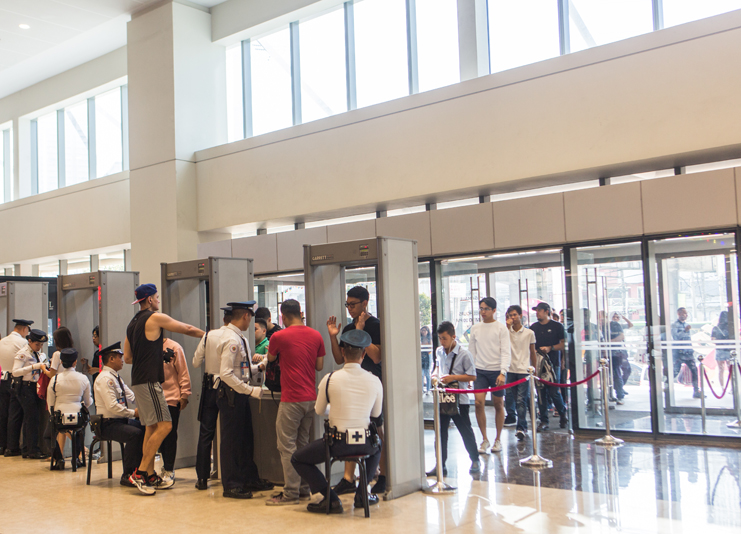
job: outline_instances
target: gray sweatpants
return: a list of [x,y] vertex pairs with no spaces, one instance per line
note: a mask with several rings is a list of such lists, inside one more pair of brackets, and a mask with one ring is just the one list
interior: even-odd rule
[[303,482],[291,463],[291,458],[295,451],[308,444],[310,440],[309,434],[315,413],[314,409],[315,401],[305,402],[281,402],[279,406],[276,421],[277,447],[281,457],[285,483],[283,489],[284,497],[291,499],[299,499],[300,487],[307,495],[309,492],[308,483]]

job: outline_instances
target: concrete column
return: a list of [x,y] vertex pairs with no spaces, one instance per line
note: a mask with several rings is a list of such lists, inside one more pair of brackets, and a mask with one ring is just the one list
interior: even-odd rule
[[68,273],[68,260],[60,260],[58,261],[59,267],[59,275],[67,275]]
[[14,271],[13,268],[5,268],[4,271],[5,276],[12,276],[14,275]]
[[95,272],[99,270],[99,255],[95,254],[96,255],[90,255],[90,272]]
[[31,266],[31,276],[38,277],[39,277],[40,268],[39,264],[35,264]]
[[211,15],[205,11],[178,3],[168,3],[136,16],[128,23],[128,85],[131,216],[132,269],[140,272],[141,283],[160,283],[160,263],[189,260],[197,258],[197,245],[202,240],[210,240],[210,234],[198,235],[196,210],[197,204],[194,151],[198,149],[226,143],[226,115],[225,58],[224,47],[211,43]]
[[18,264],[14,264],[14,276],[32,276],[32,270],[31,265]]
[[125,249],[124,252],[124,270],[127,271],[131,271],[132,269],[131,265],[132,267],[131,249]]
[[459,54],[460,73],[461,81],[464,81],[489,74],[489,53],[487,7],[487,0],[458,0],[458,20]]

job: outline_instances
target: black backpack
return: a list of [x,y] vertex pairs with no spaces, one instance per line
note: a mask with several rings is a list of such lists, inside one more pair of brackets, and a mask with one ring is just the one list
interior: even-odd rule
[[272,392],[281,392],[281,384],[280,380],[281,374],[279,356],[273,361],[267,361],[265,369],[265,378],[264,385]]

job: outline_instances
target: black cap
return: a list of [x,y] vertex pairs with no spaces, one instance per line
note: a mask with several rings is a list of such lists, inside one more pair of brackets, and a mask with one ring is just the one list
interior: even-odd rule
[[30,327],[33,323],[34,325],[34,321],[30,320],[22,319],[15,319],[11,320],[19,326],[23,326]]
[[48,337],[45,331],[37,329],[31,329],[29,334],[26,338],[31,342],[40,342],[44,343],[48,341]]
[[60,351],[60,358],[63,363],[68,364],[72,364],[77,360],[78,356],[78,352],[73,348],[65,348]]
[[536,306],[532,308],[533,311],[542,310],[549,312],[550,312],[551,308],[550,305],[545,302],[541,302],[536,305]]
[[111,352],[118,352],[122,353],[121,346],[121,342],[119,341],[111,345],[100,350],[99,354],[102,356],[104,354]]
[[226,313],[230,313],[233,311],[231,306],[227,306],[219,308]]
[[232,311],[237,311],[235,310],[243,309],[247,310],[254,315],[254,312],[252,308],[256,303],[256,301],[252,300],[251,301],[231,302],[227,303],[227,307],[231,307]]
[[363,349],[369,346],[372,342],[371,336],[363,330],[353,329],[355,330],[350,330],[341,334],[340,339],[341,345]]

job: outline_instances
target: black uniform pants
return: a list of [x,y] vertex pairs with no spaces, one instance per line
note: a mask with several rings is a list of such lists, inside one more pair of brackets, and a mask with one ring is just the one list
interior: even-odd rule
[[[466,404],[459,404],[459,413],[456,417],[440,413],[440,420],[441,450],[443,466],[445,466],[447,455],[448,433],[450,421],[452,419],[460,434],[467,452],[472,462],[477,461],[479,458],[474,432],[471,424],[469,412],[470,405]],[[520,388],[511,388],[515,390]]]
[[172,428],[170,432],[161,443],[160,447],[160,451],[162,455],[163,462],[163,466],[166,471],[173,471],[177,453],[177,433],[179,421],[180,410],[179,406],[173,406],[167,405],[171,416]]
[[23,454],[28,454],[40,452],[38,444],[39,434],[39,410],[38,397],[36,391],[37,382],[28,382],[24,381],[17,395],[11,395],[9,426],[8,431],[8,448],[12,450],[20,450],[20,439],[21,427],[23,430]]
[[[212,445],[216,432],[219,409],[217,402],[217,397],[218,391],[214,389],[208,389],[203,394],[202,400],[199,437],[197,446],[196,467],[197,479],[209,480],[211,472],[211,461]],[[176,429],[173,423],[173,431]]]
[[227,397],[220,397],[217,402],[220,414],[220,427],[221,433],[220,454],[222,487],[226,490],[243,488],[246,484],[259,481],[258,470],[253,458],[254,445],[249,396],[241,394],[234,394],[234,406],[230,408]]
[[6,380],[0,380],[0,450],[7,448],[8,429],[10,405],[10,389],[11,379]]
[[[295,452],[291,459],[291,463],[298,474],[308,483],[313,494],[320,493],[326,496],[327,482],[325,475],[316,465],[326,463],[326,452],[324,439],[320,439],[308,444]],[[370,455],[366,462],[366,471],[369,480],[374,476],[380,461],[381,447],[375,447],[369,443],[362,445],[351,445],[340,441],[332,445],[330,451],[332,457],[336,457],[356,455]],[[335,501],[339,497],[331,490],[331,499]],[[368,490],[359,486],[356,493]]]
[[117,441],[123,445],[123,474],[127,476],[134,472],[135,469],[139,467],[142,457],[142,449],[145,429],[137,420],[121,418],[119,419],[106,419],[103,423],[100,439]]

